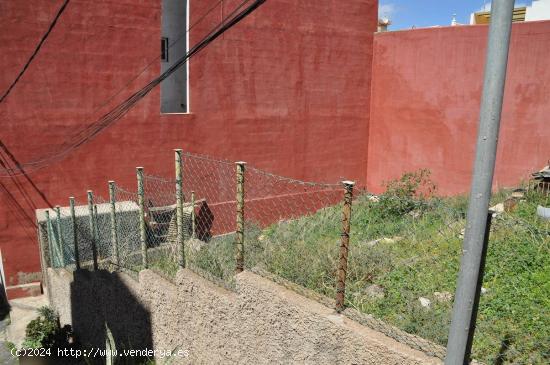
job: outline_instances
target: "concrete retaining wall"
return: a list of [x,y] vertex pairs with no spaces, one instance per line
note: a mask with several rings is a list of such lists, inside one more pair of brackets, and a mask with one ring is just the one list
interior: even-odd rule
[[236,291],[228,291],[186,269],[179,271],[173,284],[148,269],[139,273],[139,282],[124,274],[119,273],[79,271],[74,273],[61,269],[48,269],[51,296],[50,301],[59,313],[62,324],[72,324],[77,337],[84,345],[104,347],[104,323],[110,327],[118,347],[151,348],[159,350],[188,350],[189,358],[175,358],[173,363],[249,363],[256,364],[279,363],[353,364],[440,364],[440,360],[426,355],[362,325],[313,300],[306,298],[263,277],[246,271],[236,276]]

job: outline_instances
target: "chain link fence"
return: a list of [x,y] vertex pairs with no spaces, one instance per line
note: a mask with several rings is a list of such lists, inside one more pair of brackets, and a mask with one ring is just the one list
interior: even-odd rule
[[[234,275],[244,269],[266,276],[309,297],[331,306],[344,315],[432,356],[444,359],[466,222],[467,199],[463,197],[438,197],[426,171],[411,173],[387,184],[385,193],[377,196],[356,188],[350,183],[326,184],[310,183],[277,176],[244,164],[217,160],[178,151],[176,155],[176,173],[173,178],[149,175],[137,170],[137,189],[129,189],[110,183],[110,196],[106,199],[89,193],[88,201],[74,201],[74,214],[70,206],[57,209],[43,210],[39,218],[44,260],[52,267],[59,267],[124,271],[134,275],[147,267],[172,280],[179,267],[186,267],[230,290],[234,288]],[[485,362],[546,363],[550,356],[549,330],[550,224],[535,214],[538,205],[549,205],[548,189],[539,186],[494,194],[495,203],[486,262],[485,274],[473,347],[473,358]]]
[[[338,255],[341,235],[342,203],[344,192],[342,184],[324,184],[308,183],[277,176],[252,167],[245,170],[245,218],[246,266],[250,269],[256,266],[307,288],[318,288],[322,294],[333,297],[338,265]],[[316,260],[322,242],[329,243],[323,260]],[[309,270],[303,270],[304,260],[308,260]]]
[[[438,197],[432,192],[425,195],[422,191],[424,183],[420,173],[387,185],[385,193],[379,196],[359,195],[353,203],[352,230],[346,288],[346,310],[350,316],[363,323],[426,353],[444,359],[466,225],[467,197]],[[539,183],[536,189],[505,189],[494,194],[485,260],[484,279],[481,285],[476,329],[472,347],[472,358],[485,363],[536,364],[548,363],[550,359],[550,280],[550,222],[537,215],[537,207],[550,205],[548,191]],[[368,317],[358,316],[353,314],[368,313]]]

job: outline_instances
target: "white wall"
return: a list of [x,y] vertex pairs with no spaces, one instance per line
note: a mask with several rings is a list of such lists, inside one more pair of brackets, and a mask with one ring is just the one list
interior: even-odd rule
[[543,20],[550,19],[550,0],[533,0],[532,5],[527,7],[526,16],[526,21]]

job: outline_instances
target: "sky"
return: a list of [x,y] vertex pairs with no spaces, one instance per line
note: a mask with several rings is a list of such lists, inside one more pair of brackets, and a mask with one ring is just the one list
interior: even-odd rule
[[[486,0],[379,0],[379,17],[388,17],[392,22],[388,30],[410,29],[414,26],[418,28],[437,25],[444,26],[450,26],[453,14],[456,14],[457,23],[468,24],[472,12],[478,11],[483,9],[490,10],[490,1]],[[516,0],[516,7],[519,6],[531,5],[532,0]]]

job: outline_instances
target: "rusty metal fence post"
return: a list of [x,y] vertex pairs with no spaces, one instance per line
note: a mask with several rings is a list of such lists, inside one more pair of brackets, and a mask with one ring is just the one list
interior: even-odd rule
[[244,268],[244,232],[245,228],[244,226],[245,222],[244,218],[245,192],[244,183],[245,185],[245,168],[246,162],[239,161],[241,162],[236,162],[237,181],[236,198],[237,213],[236,220],[236,232],[235,251],[236,267],[235,272],[238,273],[242,272]]
[[74,257],[76,269],[79,270],[80,268],[80,260],[78,244],[77,229],[76,217],[75,212],[75,198],[73,197],[69,197],[69,201],[71,220],[72,230],[72,234],[74,249]]
[[175,149],[175,157],[176,197],[176,220],[177,234],[176,245],[178,252],[178,263],[180,267],[184,268],[186,263],[185,258],[184,232],[183,225],[183,174],[182,149]]
[[335,308],[337,312],[341,312],[344,308],[345,296],[345,289],[348,259],[349,244],[351,215],[353,192],[354,182],[350,181],[343,181],[344,189],[344,197],[342,213],[342,228],[340,249],[339,258],[339,262],[336,293],[336,299]]
[[56,216],[56,222],[58,237],[56,241],[56,250],[59,255],[59,262],[62,268],[63,267],[65,266],[64,253],[64,241],[62,235],[61,226],[61,218],[60,207],[58,204],[55,208]]
[[92,250],[93,265],[93,269],[97,271],[98,269],[97,241],[97,238],[95,224],[95,216],[93,198],[93,193],[90,189],[87,192],[88,207],[90,227],[91,246]]
[[117,269],[120,267],[119,257],[118,238],[117,231],[116,208],[115,183],[114,181],[108,181],[109,187],[110,209],[111,233],[112,253],[114,265],[115,265]]
[[143,167],[136,167],[137,183],[138,206],[139,208],[139,216],[140,242],[142,258],[142,265],[144,269],[148,268],[147,246],[146,233],[145,213],[144,200],[144,194],[143,171]]

